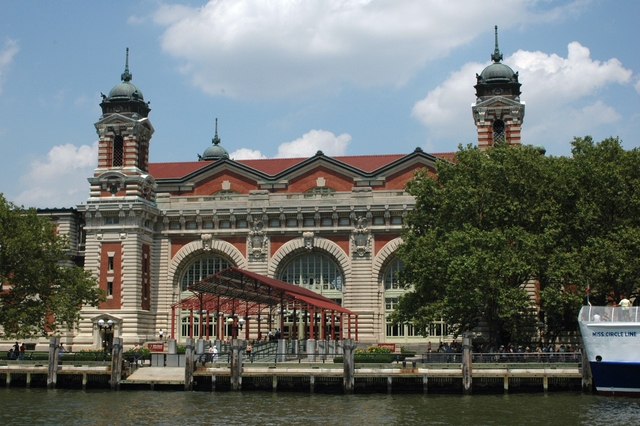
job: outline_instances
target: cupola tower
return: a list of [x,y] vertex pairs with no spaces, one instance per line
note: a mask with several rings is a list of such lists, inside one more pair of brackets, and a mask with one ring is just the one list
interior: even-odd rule
[[476,90],[476,101],[472,106],[473,117],[478,133],[478,145],[481,149],[485,149],[497,142],[504,141],[511,145],[521,145],[521,126],[525,111],[525,104],[520,99],[520,84],[518,80],[518,73],[513,71],[510,67],[502,63],[503,56],[499,49],[498,42],[498,27],[495,25],[495,48],[491,58],[494,62],[485,68],[480,75],[476,74],[477,84],[474,86]]
[[121,82],[112,88],[108,96],[103,94],[101,103],[102,115],[95,125],[99,137],[98,166],[91,181],[91,198],[102,197],[122,197],[132,200],[139,198],[151,201],[155,199],[155,184],[152,177],[148,175],[149,145],[154,129],[147,117],[150,111],[149,102],[145,102],[144,97],[140,89],[131,83],[132,75],[129,70],[129,50],[127,47],[125,69],[121,76]]

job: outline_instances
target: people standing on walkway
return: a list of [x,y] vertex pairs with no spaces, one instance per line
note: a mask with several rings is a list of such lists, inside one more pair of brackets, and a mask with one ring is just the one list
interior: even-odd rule
[[19,360],[24,360],[25,356],[25,353],[26,349],[24,343],[24,341],[20,346],[20,351]]
[[164,333],[162,327],[159,331],[159,340],[162,341],[164,340]]
[[213,362],[213,352],[215,345],[214,343],[211,343],[211,345],[208,349],[207,362]]
[[133,351],[134,357],[134,363],[137,367],[140,354],[140,348],[138,344],[136,344]]
[[62,343],[59,345],[58,352],[58,363],[61,363],[64,355],[65,351],[63,344]]
[[213,351],[212,349],[213,357],[213,361],[214,363],[218,361],[218,350],[216,346],[215,347],[215,343],[213,346],[212,344]]
[[252,346],[251,343],[247,343],[247,345],[245,349],[246,355],[249,360],[251,355],[252,350]]

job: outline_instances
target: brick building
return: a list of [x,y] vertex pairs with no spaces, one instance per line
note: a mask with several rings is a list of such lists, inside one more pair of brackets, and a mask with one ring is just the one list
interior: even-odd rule
[[[140,89],[132,83],[127,61],[121,80],[101,102],[102,115],[95,125],[99,138],[98,166],[90,180],[90,196],[86,203],[55,217],[69,223],[67,227],[77,243],[77,255],[84,258],[84,267],[94,273],[108,300],[97,308],[85,308],[80,328],[66,339],[75,348],[96,348],[115,337],[123,337],[126,346],[152,339],[160,329],[181,341],[207,327],[212,340],[224,325],[213,312],[203,324],[189,312],[181,309],[172,317],[172,306],[191,294],[186,287],[230,265],[307,288],[331,299],[357,314],[360,342],[424,342],[426,338],[438,341],[447,338],[447,324],[433,323],[426,336],[420,336],[410,324],[394,325],[387,321],[400,295],[407,290],[396,278],[403,265],[396,256],[405,215],[412,210],[415,201],[403,188],[416,170],[425,168],[434,173],[437,158],[452,159],[452,154],[427,154],[419,148],[408,154],[370,155],[330,157],[320,152],[309,158],[288,158],[249,160],[231,160],[216,131],[211,145],[194,161],[149,164],[149,151],[154,130],[149,117],[150,109]],[[477,76],[476,102],[472,107],[480,147],[487,147],[500,138],[519,145],[521,124],[524,113],[517,73],[502,63],[497,41],[492,64]],[[284,337],[288,337],[291,318],[285,318]]]

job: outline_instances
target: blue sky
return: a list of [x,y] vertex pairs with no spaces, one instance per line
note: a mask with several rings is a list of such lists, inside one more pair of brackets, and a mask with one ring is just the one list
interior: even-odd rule
[[152,162],[193,161],[210,145],[217,116],[222,144],[235,159],[310,156],[320,149],[329,155],[409,153],[419,146],[429,152],[449,152],[477,140],[470,107],[474,100],[475,75],[488,65],[493,48],[493,25],[498,25],[503,62],[519,72],[526,112],[522,129],[523,143],[545,145],[548,155],[569,155],[572,136],[592,135],[596,140],[618,135],[627,149],[640,146],[640,25],[640,1],[467,0],[449,1],[405,0],[276,0],[158,1],[152,0],[106,1],[0,1],[0,190],[11,202],[38,207],[69,207],[84,202],[88,196],[88,182],[97,161],[96,134],[93,125],[100,117],[100,92],[108,93],[119,81],[124,68],[126,46],[130,48],[130,69],[134,83],[151,103],[150,118],[156,131],[151,141],[150,156]]

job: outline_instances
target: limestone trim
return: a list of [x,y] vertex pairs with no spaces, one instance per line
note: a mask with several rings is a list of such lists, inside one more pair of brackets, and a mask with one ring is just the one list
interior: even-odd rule
[[299,252],[299,254],[308,253],[310,249],[316,251],[321,251],[334,257],[342,269],[347,286],[351,275],[351,262],[347,254],[335,243],[327,239],[313,236],[311,248],[309,246],[309,238],[298,237],[286,243],[276,251],[269,261],[268,272],[268,277],[277,278],[276,274],[280,266],[285,259],[295,252]]
[[382,247],[378,253],[375,257],[373,261],[372,268],[372,280],[380,284],[380,275],[383,268],[391,257],[394,256],[398,248],[402,242],[402,238],[398,237],[390,241]]
[[168,277],[170,282],[177,286],[177,279],[176,274],[185,259],[189,257],[195,257],[195,255],[203,255],[215,252],[221,253],[229,257],[236,266],[242,269],[247,269],[247,260],[238,249],[231,244],[225,241],[216,239],[212,239],[210,243],[210,249],[205,249],[202,240],[196,240],[189,243],[182,247],[171,260],[168,269]]

